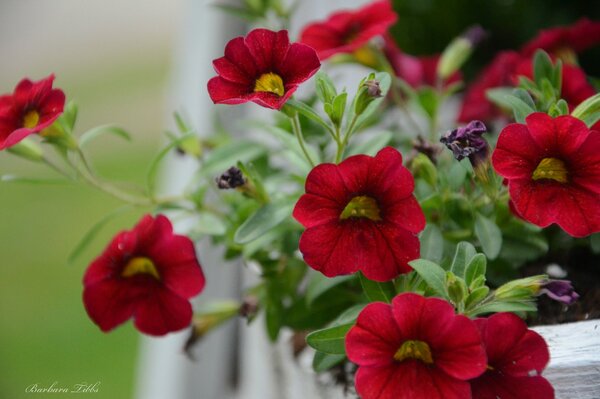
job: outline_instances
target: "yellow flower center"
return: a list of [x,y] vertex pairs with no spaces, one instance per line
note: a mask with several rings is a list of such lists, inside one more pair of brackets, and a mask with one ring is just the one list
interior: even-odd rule
[[549,179],[554,180],[560,183],[567,183],[568,179],[568,172],[563,161],[559,159],[553,158],[543,158],[533,173],[532,178],[534,180]]
[[379,61],[378,60],[377,55],[372,48],[368,45],[364,45],[353,52],[354,58],[360,63],[368,67],[375,67],[379,65]]
[[433,360],[430,348],[429,348],[428,344],[422,341],[413,340],[409,340],[404,342],[394,355],[394,360],[401,362],[407,359],[412,359],[419,360],[426,364],[433,364]]
[[346,206],[340,216],[340,219],[343,220],[350,218],[367,218],[374,221],[381,221],[380,210],[376,201],[376,200],[370,197],[366,196],[358,196],[351,199],[351,200]]
[[262,74],[255,82],[254,92],[269,92],[275,94],[280,97],[284,95],[285,90],[282,78],[278,75],[272,72]]
[[38,112],[34,110],[31,110],[26,113],[23,118],[22,123],[24,128],[33,128],[37,126],[40,118],[40,116]]
[[139,274],[148,274],[155,278],[155,279],[160,280],[160,276],[156,267],[150,258],[143,257],[135,257],[130,260],[124,268],[120,275],[123,277],[130,277]]

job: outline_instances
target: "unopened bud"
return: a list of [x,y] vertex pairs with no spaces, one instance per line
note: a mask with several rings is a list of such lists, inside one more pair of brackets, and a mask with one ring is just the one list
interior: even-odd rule
[[367,88],[367,92],[369,96],[376,98],[382,97],[382,92],[380,86],[380,82],[376,80],[367,80],[363,85]]
[[38,144],[27,138],[26,138],[18,143],[12,146],[7,148],[8,152],[31,161],[37,162],[41,162],[43,159],[43,150]]
[[462,35],[454,39],[446,48],[442,54],[437,67],[437,75],[442,81],[447,79],[460,69],[465,62],[470,56],[474,47],[480,43],[486,36],[486,32],[481,27],[477,25],[470,28]]

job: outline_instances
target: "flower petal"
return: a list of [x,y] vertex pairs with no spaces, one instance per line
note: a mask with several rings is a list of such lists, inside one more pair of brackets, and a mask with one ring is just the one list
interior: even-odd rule
[[160,288],[155,290],[137,303],[135,308],[134,317],[134,321],[136,328],[142,332],[150,335],[161,336],[173,331],[178,331],[190,325],[193,313],[191,305],[189,301],[164,288]]
[[534,171],[541,159],[541,150],[531,136],[527,126],[515,123],[507,126],[502,130],[499,136],[496,147],[492,155],[492,162],[495,170],[502,176],[509,179],[515,179],[519,178],[530,179]]
[[338,203],[326,198],[312,194],[303,194],[296,204],[293,213],[293,217],[305,227],[308,228],[318,225],[338,220],[343,209]]

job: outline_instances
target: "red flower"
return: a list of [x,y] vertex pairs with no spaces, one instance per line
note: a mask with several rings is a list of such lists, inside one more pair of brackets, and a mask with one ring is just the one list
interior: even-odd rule
[[326,21],[313,23],[306,26],[301,33],[300,41],[314,48],[317,52],[320,59],[324,60],[337,53],[351,53],[357,50],[373,38],[387,32],[388,28],[396,22],[397,17],[389,0],[381,0],[369,4],[356,10],[348,10],[340,11],[330,15]]
[[547,345],[543,338],[537,333],[528,329],[525,323],[518,317],[511,313],[497,313],[486,319],[477,319],[475,322],[480,331],[486,349],[488,360],[488,366],[486,372],[477,378],[471,381],[472,395],[473,399],[554,399],[554,391],[550,383],[539,375],[549,362],[549,353]]
[[386,281],[411,270],[408,262],[419,257],[419,241],[416,236],[425,226],[424,215],[413,194],[414,182],[412,175],[402,164],[402,157],[397,150],[387,146],[375,156],[357,155],[350,157],[339,164],[320,164],[309,173],[306,183],[306,193],[299,199],[292,216],[307,228],[300,238],[299,247],[307,264],[329,277],[353,273],[360,270],[371,280]]
[[[421,57],[416,57],[405,53],[401,51],[390,36],[386,34],[384,51],[387,58],[397,76],[401,78],[414,88],[418,88],[424,86],[430,86],[435,87],[437,84],[437,65],[440,58],[439,54]],[[462,73],[456,72],[448,79],[443,83],[446,86],[462,79]]]
[[284,30],[276,32],[265,29],[254,29],[245,37],[238,37],[229,41],[225,48],[224,56],[213,61],[214,68],[219,76],[211,78],[208,84],[209,95],[215,104],[238,104],[251,101],[268,108],[281,109],[300,84],[310,78],[320,68],[320,62],[314,50],[306,45],[298,43],[289,44],[288,31]]
[[557,27],[541,31],[537,36],[522,47],[521,53],[526,56],[532,56],[537,49],[542,49],[552,54],[559,56],[567,51],[572,51],[579,53],[600,43],[600,22],[592,21],[586,18],[582,18],[571,26],[563,27]]
[[486,121],[493,119],[501,114],[500,110],[486,98],[486,91],[491,88],[505,86],[513,86],[513,80],[512,76],[515,69],[522,58],[518,53],[511,51],[504,51],[497,54],[493,60],[471,84],[465,94],[461,110],[458,119],[461,122],[468,122],[476,119]]
[[188,299],[201,292],[205,284],[205,278],[197,259],[192,241],[187,237],[173,234],[172,225],[165,216],[159,215],[155,218],[146,214],[132,230],[119,233],[100,256],[90,264],[84,277],[83,301],[89,316],[105,333],[133,317],[137,330],[152,335],[161,335],[187,327],[191,322],[192,308]]
[[359,315],[355,326],[350,329],[345,339],[348,358],[359,366],[355,380],[356,390],[362,399],[470,399],[470,388],[468,380],[481,375],[486,369],[486,356],[480,335],[474,322],[465,316],[455,314],[454,309],[448,302],[437,298],[427,298],[411,293],[404,293],[395,297],[390,305],[382,303],[370,303]]
[[0,150],[13,146],[29,135],[36,133],[49,126],[62,114],[65,101],[65,94],[59,89],[52,89],[54,74],[35,83],[26,78],[19,82],[12,95],[10,94],[0,96]]
[[510,124],[502,130],[492,157],[493,166],[499,174],[508,180],[509,193],[515,210],[523,219],[542,227],[555,223],[572,236],[581,237],[600,231],[600,132],[589,130],[582,121],[568,115],[553,119],[544,113],[533,113],[526,118],[526,124]]

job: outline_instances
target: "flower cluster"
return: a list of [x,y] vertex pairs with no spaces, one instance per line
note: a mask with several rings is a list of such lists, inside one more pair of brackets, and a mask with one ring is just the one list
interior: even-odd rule
[[437,298],[427,298],[411,293],[397,295],[390,305],[382,303],[373,303],[366,306],[346,336],[346,349],[349,359],[359,366],[356,376],[356,390],[363,399],[413,398],[424,399],[487,399],[492,398],[515,399],[554,399],[553,387],[540,374],[549,362],[548,346],[540,335],[528,329],[524,322],[512,313],[499,313],[487,318],[471,320],[464,316],[455,314],[454,309],[448,302]]

